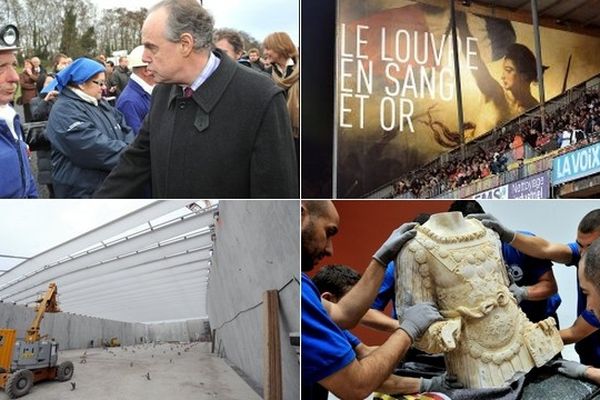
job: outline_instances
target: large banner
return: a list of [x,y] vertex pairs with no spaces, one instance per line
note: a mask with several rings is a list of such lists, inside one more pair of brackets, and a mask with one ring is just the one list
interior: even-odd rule
[[600,172],[600,142],[596,144],[568,153],[558,157],[553,160],[552,179],[552,184],[555,185],[579,179]]
[[[459,145],[462,139],[467,142],[520,115],[539,104],[533,26],[461,12],[457,12],[457,36],[463,97],[465,137],[461,138],[458,132],[458,120],[449,8],[438,7],[401,0],[338,0],[336,110],[337,197],[357,197],[368,193],[422,166]],[[542,27],[541,32],[546,98],[552,98],[600,72],[600,39]]]

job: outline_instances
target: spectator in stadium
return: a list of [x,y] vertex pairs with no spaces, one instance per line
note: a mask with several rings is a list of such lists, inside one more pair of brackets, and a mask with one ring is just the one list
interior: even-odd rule
[[152,73],[148,71],[147,66],[148,64],[142,60],[143,46],[137,46],[129,55],[130,65],[132,69],[132,73],[126,87],[119,97],[116,103],[116,107],[123,115],[128,125],[132,128],[135,135],[139,133],[142,123],[150,108],[151,96],[155,83]]
[[502,155],[500,155],[497,151],[495,154],[494,152],[493,160],[491,164],[491,170],[493,174],[499,174],[506,171],[507,169],[507,160],[506,156]]
[[521,132],[517,131],[514,136],[513,140],[510,146],[512,150],[512,159],[515,160],[520,160],[524,159],[525,155],[524,141]]
[[[28,159],[27,146],[24,141],[23,132],[19,117],[10,104],[17,90],[19,79],[19,75],[16,70],[17,65],[16,52],[19,48],[17,40],[11,45],[0,40],[0,172],[0,198],[37,198],[38,194]],[[13,30],[18,39],[18,33],[15,28],[4,28]]]
[[174,197],[181,198],[199,197],[204,198],[298,198],[297,172],[289,119],[283,91],[267,78],[239,65],[217,49],[212,51],[213,17],[195,0],[163,0],[151,8],[142,28],[142,41],[145,47],[143,58],[158,83],[153,93],[150,111],[135,141],[127,150],[98,193],[98,197],[140,197],[147,182],[151,180],[153,196],[160,198]]
[[37,88],[36,84],[39,77],[39,74],[34,73],[33,69],[33,65],[30,59],[24,59],[24,67],[22,72],[19,77],[20,78],[21,92],[20,102],[23,106],[24,112],[25,122],[31,122],[31,112],[30,103],[33,98],[37,96]]
[[249,60],[241,57],[244,55],[244,43],[240,33],[232,29],[223,28],[215,31],[213,35],[213,40],[215,47],[221,50],[232,59],[245,66],[251,67]]
[[272,76],[277,85],[284,89],[287,100],[287,104],[291,122],[293,136],[296,149],[297,160],[299,161],[300,135],[299,92],[300,88],[299,79],[300,75],[299,54],[297,49],[293,42],[287,33],[283,32],[276,32],[269,35],[264,39],[263,44],[265,50],[265,54],[271,66],[272,72]]
[[118,97],[124,89],[128,83],[131,72],[128,66],[128,60],[127,56],[120,56],[119,59],[119,65],[113,71],[109,84],[109,88],[115,87],[114,94]]
[[117,162],[121,153],[134,138],[132,130],[126,123],[121,113],[101,98],[102,88],[105,84],[105,67],[96,61],[81,57],[57,74],[54,84],[60,93],[56,102],[51,111],[47,127],[47,135],[52,145],[53,180],[56,198],[90,198]]

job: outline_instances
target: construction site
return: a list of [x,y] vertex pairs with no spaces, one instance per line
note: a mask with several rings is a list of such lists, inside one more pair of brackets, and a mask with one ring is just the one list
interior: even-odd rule
[[[0,242],[0,398],[55,399],[296,399],[299,392],[299,206],[297,201],[98,201],[79,202],[57,201],[45,204],[43,218],[32,214],[32,210],[42,210],[22,202],[0,205],[0,219],[3,225]],[[28,222],[16,228],[11,220]]]

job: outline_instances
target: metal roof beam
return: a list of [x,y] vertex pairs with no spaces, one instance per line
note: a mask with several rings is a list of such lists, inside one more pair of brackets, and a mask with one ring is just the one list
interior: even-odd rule
[[123,216],[107,223],[91,231],[81,235],[66,242],[30,258],[16,266],[11,270],[0,276],[0,284],[4,284],[29,273],[34,271],[42,266],[52,263],[69,255],[88,247],[105,239],[115,236],[120,233],[185,206],[190,201],[156,201],[148,205]]

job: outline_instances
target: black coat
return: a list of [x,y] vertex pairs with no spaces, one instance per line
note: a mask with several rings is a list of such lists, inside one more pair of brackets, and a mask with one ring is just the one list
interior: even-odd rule
[[215,53],[221,60],[217,69],[196,91],[191,99],[182,98],[182,88],[177,85],[157,85],[153,93],[150,111],[134,143],[124,152],[118,165],[111,173],[97,193],[96,197],[140,197],[147,182],[151,179],[153,197],[162,198],[298,198],[298,175],[289,118],[283,92],[268,78],[234,62],[216,49]]

